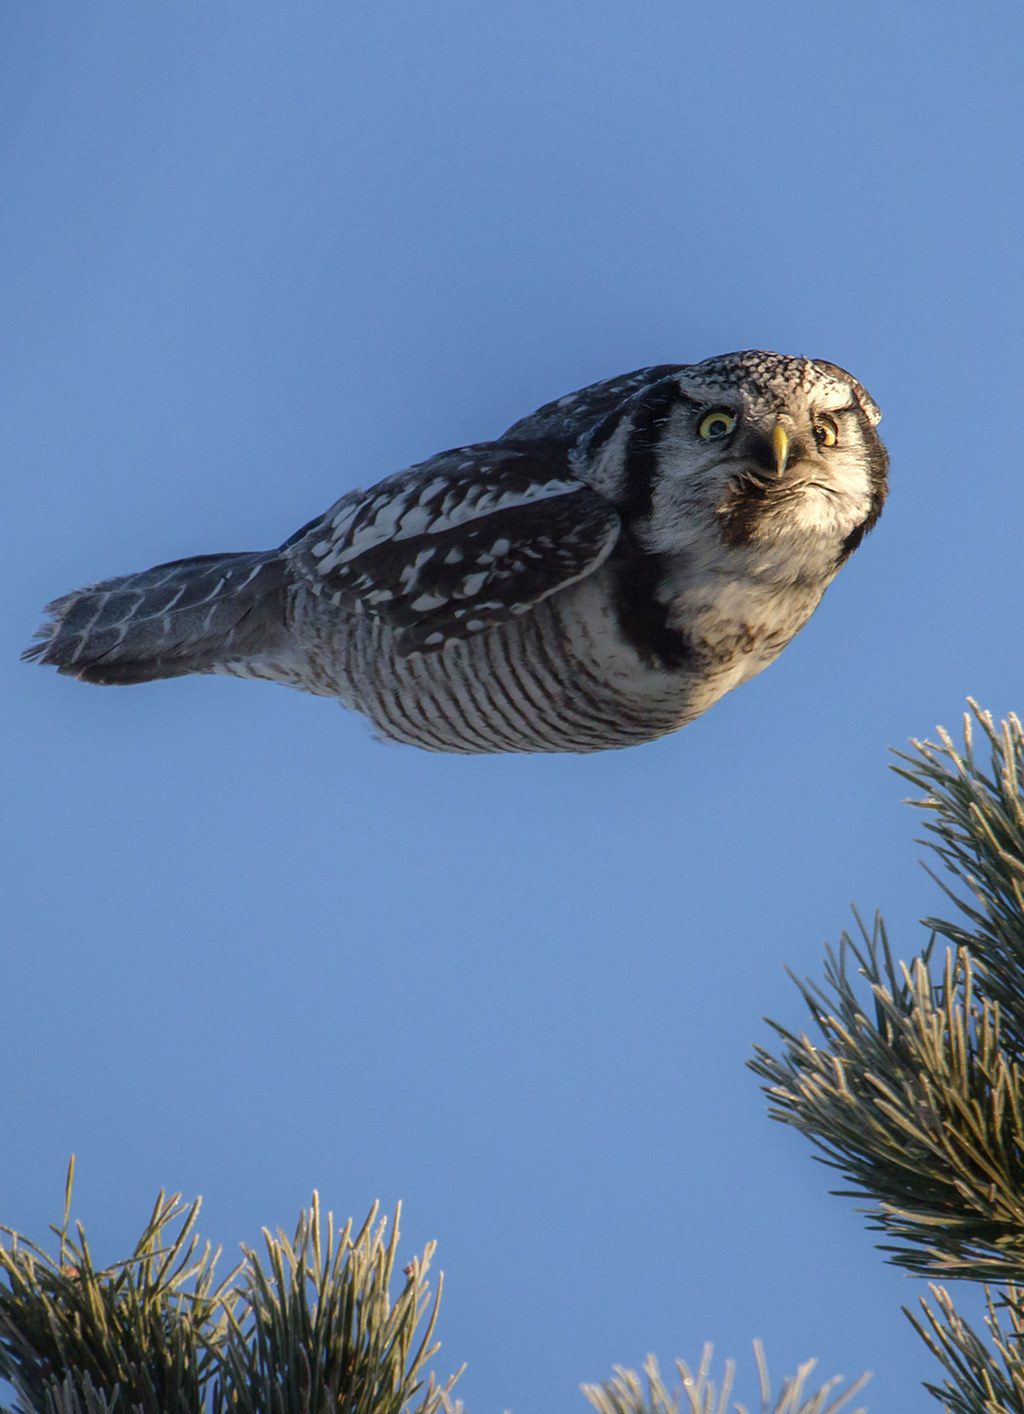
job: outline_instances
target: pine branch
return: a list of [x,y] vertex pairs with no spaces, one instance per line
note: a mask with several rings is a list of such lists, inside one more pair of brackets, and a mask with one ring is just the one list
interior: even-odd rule
[[[986,766],[975,755],[972,718],[966,717],[962,753],[942,730],[939,744],[914,742],[915,756],[899,753],[898,773],[925,793],[910,803],[928,812],[926,844],[954,881],[938,880],[959,916],[923,920],[933,935],[911,964],[895,962],[881,919],[855,943],[844,933],[837,954],[828,948],[823,984],[797,981],[813,1021],[813,1039],[770,1022],[783,1044],[778,1055],[758,1047],[752,1067],[765,1081],[772,1115],[809,1135],[824,1162],[842,1171],[854,1185],[848,1195],[870,1198],[869,1222],[889,1237],[891,1260],[919,1274],[942,1274],[1005,1284],[1004,1292],[987,1289],[987,1340],[960,1316],[944,1287],[932,1286],[934,1307],[922,1299],[922,1317],[906,1313],[947,1374],[944,1383],[925,1385],[950,1414],[1024,1414],[1024,794],[1024,729],[1013,715],[998,726],[972,702],[971,709],[989,748]],[[936,934],[951,943],[941,969],[933,955]]]
[[[968,719],[962,755],[942,732],[942,745],[916,743],[919,759],[901,755],[900,774],[928,792],[916,805],[931,812],[928,844],[951,872],[972,890],[973,903],[946,889],[965,921],[926,920],[934,934],[911,965],[895,962],[881,918],[855,942],[844,933],[837,953],[828,948],[824,984],[797,981],[814,1023],[813,1039],[770,1022],[783,1043],[778,1056],[758,1046],[752,1067],[767,1083],[771,1115],[808,1134],[826,1163],[840,1170],[854,1185],[845,1195],[870,1198],[869,1224],[893,1240],[883,1246],[894,1262],[919,1274],[1011,1282],[1024,1275],[1024,1063],[1019,1043],[1024,1023],[1024,802],[1019,794],[1024,765],[1024,733],[1014,717],[996,731],[989,716],[974,709],[992,749],[988,775],[975,760]],[[940,969],[933,956],[936,932],[954,942]]]
[[[986,1343],[957,1312],[946,1289],[933,1285],[931,1289],[938,1310],[934,1311],[922,1297],[921,1303],[926,1324],[919,1321],[909,1310],[905,1312],[920,1335],[949,1374],[949,1379],[941,1385],[926,1383],[926,1387],[953,1414],[1019,1414],[1024,1408],[1024,1291],[1012,1285],[999,1297],[987,1291],[986,1324],[990,1340]],[[1001,1323],[1000,1310],[1008,1312],[1009,1329]]]
[[95,1268],[81,1224],[69,1231],[73,1161],[68,1173],[63,1226],[52,1228],[60,1242],[56,1259],[6,1227],[7,1245],[0,1243],[0,1375],[13,1385],[18,1403],[1,1414],[239,1414],[437,1414],[455,1378],[440,1388],[423,1374],[438,1345],[432,1339],[441,1287],[432,1303],[426,1276],[433,1245],[404,1269],[404,1286],[393,1304],[389,1293],[397,1253],[397,1216],[387,1243],[375,1208],[354,1237],[351,1221],[336,1235],[329,1215],[324,1243],[318,1201],[301,1214],[293,1241],[266,1234],[267,1269],[252,1250],[219,1286],[212,1285],[216,1254],[199,1247],[193,1229],[199,1206],[161,1195],[131,1257],[104,1269]]
[[784,1042],[779,1057],[758,1046],[752,1068],[766,1080],[772,1117],[794,1125],[812,1140],[823,1159],[854,1184],[839,1195],[870,1198],[869,1225],[895,1241],[881,1245],[893,1262],[919,1274],[939,1274],[985,1281],[1011,1281],[1024,1270],[1024,1074],[1003,1048],[999,1009],[979,992],[972,959],[965,949],[946,955],[944,971],[937,980],[922,956],[909,968],[895,965],[881,919],[857,945],[844,933],[837,955],[829,949],[823,988],[808,981],[798,983],[818,1031],[815,1040],[770,1023]]
[[[450,1398],[457,1374],[440,1386],[424,1372],[439,1347],[433,1336],[442,1286],[432,1300],[426,1278],[434,1244],[404,1267],[404,1285],[393,1303],[389,1293],[397,1259],[399,1208],[389,1233],[375,1206],[358,1232],[350,1221],[337,1233],[329,1214],[324,1228],[316,1193],[310,1209],[301,1213],[293,1238],[264,1232],[266,1259],[243,1247],[243,1261],[219,1286],[212,1285],[216,1254],[200,1249],[193,1229],[199,1206],[161,1195],[130,1259],[100,1270],[94,1266],[81,1225],[69,1232],[73,1160],[68,1172],[63,1225],[52,1229],[59,1241],[56,1259],[6,1227],[7,1246],[0,1244],[0,1376],[13,1382],[18,1403],[0,1414],[443,1414],[466,1414],[461,1403]],[[677,1414],[684,1393],[668,1394],[652,1356],[646,1364],[648,1394],[635,1374],[622,1369],[605,1385],[582,1387],[599,1414]],[[764,1414],[838,1414],[864,1385],[866,1375],[843,1391],[838,1377],[808,1396],[804,1390],[815,1361],[803,1365],[772,1401],[763,1353],[755,1342]],[[732,1363],[728,1364],[720,1393],[709,1379],[711,1350],[708,1346],[696,1375],[678,1363],[691,1414],[725,1414],[732,1393]]]
[[212,1288],[215,1257],[208,1246],[201,1251],[192,1231],[200,1203],[187,1206],[161,1193],[130,1258],[104,1270],[95,1268],[82,1226],[68,1231],[74,1160],[68,1169],[63,1226],[52,1229],[60,1240],[57,1261],[7,1228],[0,1227],[11,1243],[0,1247],[0,1271],[7,1283],[0,1285],[0,1374],[16,1387],[20,1410],[105,1414],[107,1407],[130,1414],[193,1414],[202,1407],[202,1390],[216,1361],[224,1325],[218,1316],[222,1292]]
[[[670,1392],[662,1380],[657,1360],[651,1354],[642,1366],[648,1387],[635,1371],[617,1367],[614,1379],[598,1385],[584,1385],[582,1390],[598,1414],[680,1414],[684,1408],[691,1414],[729,1414],[730,1407],[738,1414],[748,1414],[745,1406],[730,1403],[736,1363],[727,1360],[720,1389],[710,1378],[713,1347],[705,1345],[698,1369],[693,1373],[683,1361],[676,1361],[682,1387]],[[834,1377],[809,1396],[805,1394],[806,1383],[817,1362],[812,1359],[800,1367],[795,1376],[786,1378],[777,1399],[773,1399],[764,1353],[760,1342],[754,1341],[754,1347],[760,1380],[761,1414],[837,1414],[863,1388],[870,1376],[866,1374],[841,1391],[842,1377]],[[862,1407],[848,1414],[866,1414]]]
[[[312,1209],[302,1214],[293,1240],[264,1232],[268,1264],[265,1269],[256,1252],[246,1248],[242,1282],[236,1292],[237,1304],[231,1311],[222,1371],[213,1398],[214,1414],[230,1410],[243,1414],[309,1414],[313,1411],[342,1411],[346,1414],[403,1414],[422,1390],[414,1414],[433,1414],[442,1407],[442,1393],[430,1381],[423,1383],[423,1367],[439,1347],[432,1339],[442,1284],[428,1312],[429,1294],[425,1277],[435,1244],[405,1269],[406,1284],[393,1306],[389,1296],[398,1239],[398,1209],[388,1243],[384,1239],[386,1221],[376,1224],[377,1205],[354,1237],[351,1220],[336,1236],[330,1216],[324,1245],[318,1199],[315,1194]],[[417,1343],[414,1337],[425,1315],[426,1327]]]
[[996,727],[991,716],[970,701],[971,710],[990,748],[988,773],[976,760],[971,716],[964,717],[964,751],[959,753],[948,734],[940,729],[940,743],[912,742],[918,756],[894,753],[903,765],[892,768],[925,794],[909,803],[929,814],[925,844],[971,895],[966,898],[938,881],[969,926],[936,918],[923,922],[958,947],[966,947],[984,968],[984,991],[1001,1009],[1003,1044],[1017,1060],[1024,1059],[1024,793],[1024,728],[1013,713]]

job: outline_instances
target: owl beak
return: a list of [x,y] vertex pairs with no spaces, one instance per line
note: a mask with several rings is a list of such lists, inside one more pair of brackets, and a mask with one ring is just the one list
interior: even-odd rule
[[784,475],[789,457],[789,438],[787,432],[781,423],[777,423],[772,432],[772,444],[775,457],[778,476]]

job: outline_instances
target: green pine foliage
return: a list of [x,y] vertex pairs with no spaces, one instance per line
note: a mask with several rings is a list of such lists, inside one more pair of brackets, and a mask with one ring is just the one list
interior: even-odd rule
[[[797,982],[811,1017],[809,1035],[773,1023],[778,1049],[758,1048],[752,1066],[763,1080],[773,1117],[798,1128],[845,1181],[840,1193],[869,1201],[868,1218],[890,1260],[917,1275],[988,1283],[985,1331],[972,1330],[941,1285],[908,1317],[941,1364],[942,1382],[925,1386],[949,1414],[1024,1414],[1024,795],[1024,730],[1014,716],[999,725],[973,705],[961,750],[946,733],[899,756],[898,771],[912,786],[955,918],[924,920],[930,934],[909,962],[898,961],[880,917],[828,951],[822,980]],[[70,1226],[71,1168],[54,1255],[0,1227],[0,1375],[14,1390],[15,1404],[0,1414],[464,1414],[463,1406],[426,1369],[439,1348],[434,1336],[441,1285],[432,1298],[426,1277],[434,1245],[397,1273],[398,1212],[390,1229],[374,1209],[359,1229],[322,1220],[316,1195],[291,1236],[264,1234],[265,1254],[244,1247],[240,1265],[218,1284],[213,1276],[217,1257],[194,1233],[199,1205],[160,1195],[132,1255],[110,1267],[96,1267],[81,1225]],[[670,1390],[651,1356],[640,1374],[624,1368],[582,1392],[599,1414],[747,1414],[733,1399],[734,1364],[727,1361],[721,1381],[712,1380],[710,1346],[694,1371],[678,1362],[680,1385]],[[848,1408],[867,1377],[845,1387],[838,1378],[811,1389],[812,1360],[772,1394],[762,1351],[755,1343],[763,1414],[864,1414]],[[987,761],[974,753],[978,727]]]
[[[736,1363],[727,1360],[721,1385],[717,1386],[711,1378],[712,1346],[705,1345],[698,1369],[692,1372],[683,1360],[676,1363],[682,1384],[671,1392],[663,1382],[657,1360],[649,1355],[644,1365],[645,1384],[635,1371],[617,1368],[613,1379],[600,1385],[584,1385],[582,1390],[599,1414],[684,1414],[748,1414],[747,1406],[731,1403]],[[754,1347],[759,1376],[762,1414],[839,1414],[863,1387],[870,1376],[866,1374],[842,1391],[842,1378],[836,1376],[811,1394],[806,1394],[806,1383],[816,1364],[812,1359],[800,1367],[795,1376],[784,1380],[778,1398],[773,1398],[764,1352],[760,1342],[754,1341]],[[846,1414],[865,1414],[864,1409],[848,1410]]]
[[202,1407],[202,1393],[212,1373],[224,1334],[223,1291],[212,1289],[213,1261],[209,1248],[200,1251],[193,1231],[198,1204],[187,1207],[161,1194],[131,1257],[109,1269],[96,1269],[82,1227],[68,1231],[73,1162],[68,1171],[63,1227],[54,1230],[60,1241],[56,1259],[7,1229],[0,1229],[11,1241],[0,1249],[0,1270],[7,1281],[0,1285],[0,1373],[13,1384],[19,1398],[15,1409],[61,1414],[129,1414],[189,1414]]
[[[403,1268],[401,1290],[393,1302],[389,1294],[397,1265],[398,1211],[389,1236],[375,1206],[358,1232],[350,1222],[337,1232],[329,1215],[324,1228],[316,1195],[291,1236],[264,1232],[265,1258],[249,1247],[230,1276],[214,1286],[215,1253],[200,1244],[194,1230],[199,1206],[161,1195],[130,1258],[103,1269],[95,1266],[81,1224],[70,1230],[72,1162],[55,1257],[5,1227],[6,1245],[0,1247],[0,1374],[13,1385],[17,1401],[0,1414],[443,1414],[466,1414],[461,1403],[450,1398],[457,1374],[440,1386],[424,1371],[439,1347],[434,1335],[441,1285],[432,1300],[426,1278],[434,1244]],[[684,1407],[693,1414],[725,1414],[730,1405],[734,1366],[728,1361],[720,1390],[710,1379],[711,1350],[708,1346],[695,1375],[680,1361],[683,1389],[670,1395],[651,1356],[645,1365],[646,1389],[634,1373],[618,1368],[614,1380],[583,1390],[599,1414],[678,1414]],[[866,1376],[841,1393],[835,1378],[810,1395],[805,1392],[813,1360],[784,1382],[779,1397],[773,1401],[762,1351],[756,1346],[764,1414],[836,1414],[860,1390]]]
[[999,1293],[987,1290],[987,1340],[979,1336],[957,1312],[949,1294],[942,1287],[931,1286],[935,1309],[922,1299],[923,1321],[908,1311],[911,1322],[947,1372],[948,1378],[940,1385],[929,1383],[925,1386],[953,1414],[1016,1414],[1024,1408],[1024,1291],[1012,1285]]
[[375,1226],[376,1206],[355,1236],[351,1221],[337,1234],[329,1216],[324,1240],[316,1194],[311,1209],[301,1215],[294,1239],[264,1233],[268,1261],[264,1267],[256,1251],[246,1248],[235,1303],[227,1309],[228,1324],[213,1401],[213,1414],[305,1414],[309,1411],[343,1411],[348,1414],[434,1414],[442,1408],[442,1393],[430,1378],[424,1387],[423,1370],[439,1346],[432,1340],[442,1285],[432,1302],[425,1277],[434,1249],[434,1243],[404,1268],[403,1288],[393,1304],[389,1294],[396,1258],[399,1208],[388,1241],[383,1220]]
[[94,1265],[82,1227],[70,1230],[71,1168],[56,1258],[6,1228],[0,1261],[0,1373],[16,1391],[16,1404],[2,1414],[277,1414],[439,1414],[454,1378],[440,1389],[424,1369],[439,1347],[432,1339],[441,1287],[432,1301],[426,1277],[434,1245],[404,1268],[401,1291],[393,1302],[389,1294],[396,1260],[399,1211],[388,1236],[374,1208],[358,1232],[350,1222],[339,1232],[328,1215],[325,1233],[315,1193],[310,1210],[302,1212],[293,1238],[264,1232],[266,1259],[246,1248],[241,1264],[220,1284],[214,1287],[215,1254],[199,1245],[193,1229],[199,1206],[161,1195],[130,1258],[100,1270]]
[[[1001,1284],[988,1292],[987,1336],[979,1335],[959,1316],[947,1291],[935,1285],[920,1319],[907,1313],[945,1370],[944,1384],[926,1386],[952,1414],[1024,1414],[1024,795],[1024,729],[1013,715],[998,725],[972,703],[961,750],[944,730],[938,743],[913,742],[914,754],[898,753],[897,771],[920,793],[910,802],[925,813],[926,844],[948,875],[939,881],[956,912],[955,919],[924,919],[931,935],[911,962],[897,962],[881,919],[828,951],[823,982],[797,981],[813,1022],[808,1035],[771,1023],[781,1043],[777,1053],[758,1047],[751,1067],[764,1079],[772,1116],[799,1129],[849,1185],[837,1192],[869,1201],[868,1217],[891,1261],[919,1275]],[[988,761],[975,754],[975,735],[979,735]]]

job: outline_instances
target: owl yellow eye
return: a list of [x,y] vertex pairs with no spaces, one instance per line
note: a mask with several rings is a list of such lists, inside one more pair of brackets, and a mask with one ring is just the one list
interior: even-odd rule
[[818,445],[830,447],[835,446],[838,441],[838,427],[834,420],[826,415],[822,415],[816,420],[814,428],[814,435]]
[[702,439],[715,439],[727,436],[735,429],[737,420],[735,416],[725,410],[717,409],[706,414],[699,423],[697,428],[698,434]]

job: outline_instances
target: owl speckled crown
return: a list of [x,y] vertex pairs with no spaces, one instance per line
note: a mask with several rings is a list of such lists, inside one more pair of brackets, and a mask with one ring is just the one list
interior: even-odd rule
[[785,404],[796,392],[807,396],[816,389],[820,391],[831,383],[837,395],[850,388],[874,427],[881,420],[881,412],[862,384],[845,370],[832,362],[785,355],[763,350],[746,350],[712,357],[686,369],[686,379],[711,387],[732,388],[739,387],[755,399],[764,399],[778,405]]

